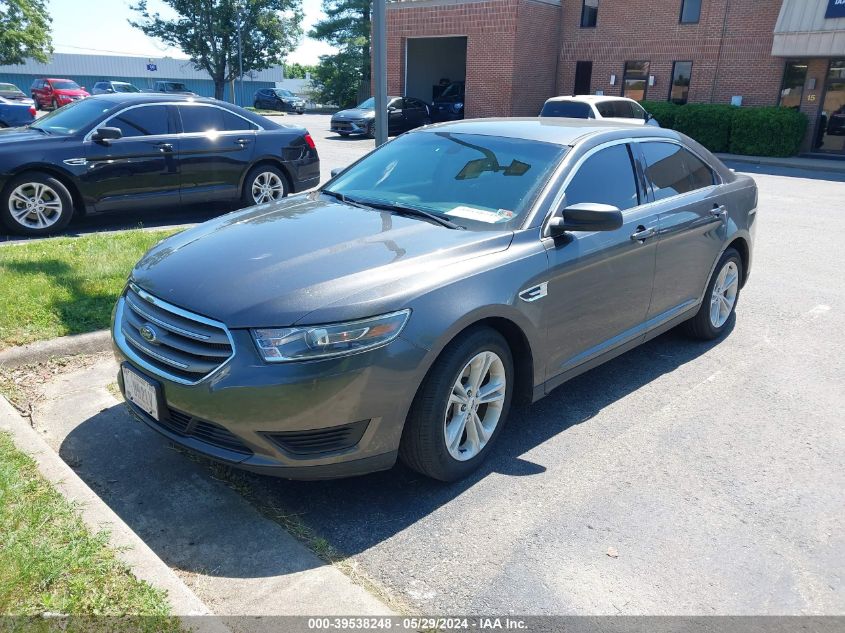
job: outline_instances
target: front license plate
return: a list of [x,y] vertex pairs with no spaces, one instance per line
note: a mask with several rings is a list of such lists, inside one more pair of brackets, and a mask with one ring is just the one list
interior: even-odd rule
[[157,393],[155,386],[131,370],[127,366],[123,366],[122,371],[123,375],[125,396],[127,400],[133,403],[146,413],[158,421],[159,417]]

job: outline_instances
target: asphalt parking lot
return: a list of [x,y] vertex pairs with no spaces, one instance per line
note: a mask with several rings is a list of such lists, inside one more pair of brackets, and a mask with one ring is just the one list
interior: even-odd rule
[[[843,424],[845,357],[845,215],[845,177],[733,165],[737,170],[750,169],[760,188],[757,238],[751,277],[739,300],[737,318],[724,341],[694,344],[673,331],[564,385],[540,403],[514,411],[488,463],[468,481],[450,485],[431,482],[403,468],[349,480],[297,483],[249,475],[255,501],[298,516],[378,583],[420,612],[432,614],[621,614],[724,615],[845,614],[842,572],[845,567],[845,428]],[[328,117],[286,117],[284,121],[303,124],[315,135],[325,174],[367,152],[373,140],[342,140],[327,133]],[[73,449],[100,456],[133,450],[117,435],[91,433]],[[108,476],[90,472],[87,479],[95,490],[110,487]],[[255,577],[267,571],[238,564],[237,575]],[[155,469],[147,471],[150,489],[157,490]],[[144,427],[149,442],[164,442]]]

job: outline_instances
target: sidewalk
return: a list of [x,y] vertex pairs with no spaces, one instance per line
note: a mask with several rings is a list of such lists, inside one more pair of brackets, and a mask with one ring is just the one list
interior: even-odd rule
[[824,172],[838,173],[845,174],[845,160],[840,160],[800,156],[790,157],[775,157],[751,156],[717,153],[716,157],[725,162],[745,163],[764,166],[782,167]]
[[[318,615],[392,615],[394,611],[335,567],[327,564],[275,522],[264,516],[237,492],[213,476],[206,465],[172,449],[166,440],[132,417],[109,389],[117,374],[117,365],[110,357],[92,366],[58,376],[45,384],[32,407],[32,425],[39,436],[89,488],[93,502],[139,537],[148,551],[169,568],[210,611],[224,619],[233,616]],[[0,427],[27,425],[21,417],[13,420],[7,410],[0,422]],[[201,608],[176,603],[174,615],[202,612]]]

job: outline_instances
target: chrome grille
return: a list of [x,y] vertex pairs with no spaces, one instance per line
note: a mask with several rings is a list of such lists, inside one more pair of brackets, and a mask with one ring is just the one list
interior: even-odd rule
[[223,324],[191,313],[161,300],[130,284],[118,305],[115,328],[115,337],[122,350],[143,367],[153,372],[184,384],[195,384],[217,370],[233,356],[234,348],[229,332]]

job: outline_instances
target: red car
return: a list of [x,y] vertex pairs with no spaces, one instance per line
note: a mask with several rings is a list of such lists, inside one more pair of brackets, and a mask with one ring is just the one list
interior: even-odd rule
[[89,96],[88,92],[73,81],[68,79],[54,78],[41,78],[33,81],[30,89],[33,100],[37,109],[57,109],[62,106]]

